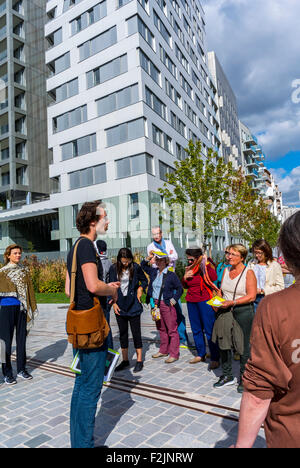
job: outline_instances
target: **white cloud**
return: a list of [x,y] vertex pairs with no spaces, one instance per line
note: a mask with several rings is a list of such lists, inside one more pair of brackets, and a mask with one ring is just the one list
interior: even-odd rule
[[203,4],[206,14],[208,49],[215,50],[237,96],[240,117],[259,137],[260,143],[264,145],[264,149],[269,159],[275,160],[291,151],[300,151],[300,103],[293,102],[292,95],[295,90],[291,85],[300,78],[300,53],[299,49],[300,37],[299,19],[300,15],[300,0],[204,0]]
[[278,184],[280,190],[283,194],[283,200],[284,204],[293,205],[300,205],[300,194],[299,196],[300,188],[300,166],[296,166],[289,174],[284,168],[276,169],[272,169],[272,174],[274,175],[276,183]]

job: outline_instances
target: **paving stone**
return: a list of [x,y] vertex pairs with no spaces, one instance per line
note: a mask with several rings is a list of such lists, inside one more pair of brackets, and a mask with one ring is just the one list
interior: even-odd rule
[[45,434],[40,434],[40,435],[26,442],[25,445],[30,448],[35,448],[52,439],[51,438]]
[[[228,447],[234,443],[237,435],[237,424],[226,420],[191,409],[176,406],[166,401],[159,401],[138,395],[126,393],[104,386],[95,422],[95,444],[118,448],[150,447],[154,448],[167,447],[181,448]],[[9,387],[0,383],[0,447],[41,447],[60,448],[70,446],[69,426],[70,404],[75,379],[38,368],[33,369],[28,366],[35,379],[29,382],[19,381],[17,386]],[[241,399],[234,386],[217,391],[213,388],[213,383],[218,379],[219,372],[208,372],[208,364],[197,366],[188,366],[192,353],[182,350],[180,360],[170,367],[161,360],[152,360],[151,355],[158,350],[158,344],[150,341],[159,337],[150,317],[143,317],[143,337],[145,337],[144,356],[144,369],[138,377],[132,373],[132,369],[117,376],[143,383],[165,388],[198,395],[199,399],[206,395],[215,397],[217,401],[232,407],[239,408]],[[55,305],[39,305],[40,315],[27,341],[27,354],[32,357],[65,366],[69,366],[72,360],[72,348],[61,338],[65,336],[65,310],[60,309]],[[116,319],[112,315],[112,326],[116,349],[120,350]],[[264,433],[262,432],[255,443],[255,447],[265,447]],[[132,339],[129,343],[129,356],[133,356],[135,352]],[[234,375],[239,376],[239,363],[233,363]],[[39,330],[49,330],[49,336],[39,335]]]

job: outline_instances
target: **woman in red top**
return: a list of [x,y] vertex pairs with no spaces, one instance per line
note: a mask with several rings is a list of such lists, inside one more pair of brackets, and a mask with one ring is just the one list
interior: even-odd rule
[[194,248],[192,249],[187,249],[186,253],[188,264],[182,283],[187,292],[186,299],[189,317],[195,343],[197,354],[189,363],[194,364],[200,362],[205,362],[206,348],[204,333],[205,333],[209,346],[211,357],[210,369],[216,369],[219,365],[219,347],[211,341],[215,318],[215,314],[213,309],[207,303],[212,297],[210,284],[217,280],[217,275],[214,267],[211,262],[207,261],[207,257],[203,255],[201,248]]

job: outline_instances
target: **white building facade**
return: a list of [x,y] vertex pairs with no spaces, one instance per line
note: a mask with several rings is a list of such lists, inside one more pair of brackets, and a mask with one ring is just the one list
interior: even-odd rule
[[202,140],[204,157],[208,147],[219,150],[216,92],[207,67],[204,13],[199,1],[165,0],[98,1],[94,0],[48,0],[47,13],[51,19],[46,26],[45,36],[54,45],[46,52],[46,59],[51,75],[47,81],[47,90],[52,101],[48,109],[48,135],[49,147],[53,152],[53,162],[50,166],[50,177],[56,192],[51,195],[50,205],[58,209],[60,223],[52,232],[52,240],[60,240],[60,251],[67,251],[78,234],[75,225],[76,214],[82,203],[96,199],[106,201],[111,224],[108,239],[108,248],[115,249],[125,246],[138,249],[145,247],[151,236],[151,226],[158,223],[158,213],[150,207],[154,203],[162,203],[158,190],[163,185],[166,173],[173,170],[175,160],[183,159],[189,139]]

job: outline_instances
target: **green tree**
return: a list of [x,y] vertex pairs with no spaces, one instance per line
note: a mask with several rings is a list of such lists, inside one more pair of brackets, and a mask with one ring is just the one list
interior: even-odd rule
[[188,205],[191,208],[192,226],[194,230],[197,225],[196,219],[197,205],[202,203],[204,207],[204,239],[211,235],[213,228],[217,227],[220,221],[229,215],[230,209],[228,202],[230,194],[231,181],[236,172],[233,168],[231,163],[226,164],[222,158],[210,148],[205,158],[202,153],[202,145],[200,141],[194,143],[191,139],[186,150],[187,156],[184,160],[175,162],[175,171],[167,175],[167,182],[159,191],[164,197],[169,207],[176,205],[186,210]]
[[229,219],[229,228],[232,233],[243,238],[243,239],[251,244],[258,239],[265,239],[273,247],[276,245],[281,224],[277,219],[270,211],[262,197],[258,195],[256,191],[251,187],[249,178],[243,175],[241,168],[236,174],[232,181],[231,190],[231,215]]

